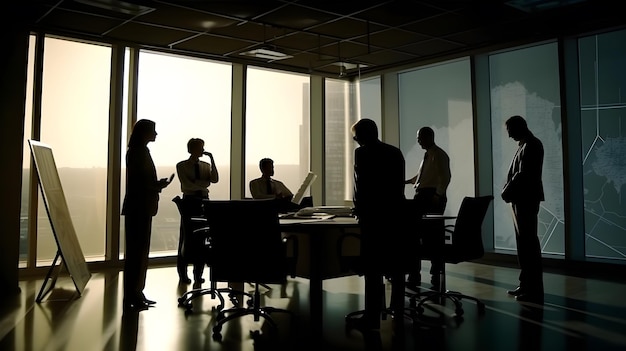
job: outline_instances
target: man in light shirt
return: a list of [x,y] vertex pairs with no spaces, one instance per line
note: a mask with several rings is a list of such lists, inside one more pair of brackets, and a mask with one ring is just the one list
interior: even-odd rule
[[[450,162],[449,157],[445,151],[435,144],[433,128],[423,127],[417,131],[417,141],[425,151],[425,155],[415,176],[405,181],[405,184],[413,184],[415,189],[414,202],[416,209],[416,217],[421,219],[424,214],[443,214],[447,202],[446,191],[451,179]],[[425,221],[420,220],[418,226],[418,234],[421,238],[422,250],[433,250],[438,247],[437,240],[442,240],[437,235],[433,235],[432,230]],[[439,272],[442,268],[443,262],[431,261],[431,282],[434,288],[438,288],[440,284]],[[421,279],[421,262],[418,260],[418,265],[413,273],[408,274],[407,286],[414,288],[420,285]]]
[[[188,159],[178,162],[176,166],[177,175],[180,181],[183,198],[183,207],[187,216],[202,216],[202,200],[209,198],[209,189],[210,184],[219,182],[219,174],[212,153],[204,151],[204,147],[205,143],[203,139],[197,138],[191,138],[187,144],[187,149],[190,155]],[[196,252],[202,245],[196,245],[193,240],[185,235],[181,221],[177,267],[180,283],[189,284],[192,280],[188,277],[187,270],[187,265],[193,262],[194,288],[199,288],[205,280],[202,277],[205,262],[201,252]],[[200,158],[204,155],[209,156],[210,162],[201,161]]]
[[294,195],[281,181],[272,178],[274,175],[274,161],[269,158],[262,158],[259,163],[259,167],[261,171],[261,177],[251,180],[249,186],[251,194],[254,199],[279,199],[287,201],[291,201]]

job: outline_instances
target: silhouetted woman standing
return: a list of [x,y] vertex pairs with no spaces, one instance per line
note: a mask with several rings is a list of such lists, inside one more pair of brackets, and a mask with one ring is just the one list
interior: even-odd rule
[[123,304],[125,309],[145,310],[156,302],[146,298],[143,292],[145,286],[151,235],[152,218],[158,211],[159,194],[163,188],[167,187],[171,181],[165,178],[157,179],[155,166],[147,146],[148,143],[155,140],[157,134],[154,121],[143,119],[135,122],[129,141],[126,156],[126,193],[122,208],[122,213],[125,217],[125,255],[123,283],[124,287],[124,300]]

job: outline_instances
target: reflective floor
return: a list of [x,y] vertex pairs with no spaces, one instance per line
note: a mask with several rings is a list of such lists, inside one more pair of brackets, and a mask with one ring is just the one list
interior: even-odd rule
[[[520,303],[506,294],[506,290],[516,286],[517,269],[472,263],[448,265],[448,288],[480,298],[485,304],[485,311],[481,315],[472,301],[463,302],[463,318],[455,318],[452,304],[426,306],[422,316],[413,321],[409,318],[383,320],[379,331],[363,332],[346,329],[343,315],[363,307],[363,280],[358,275],[324,281],[324,301],[322,326],[313,326],[308,312],[308,280],[291,277],[286,284],[261,287],[261,304],[290,310],[292,314],[272,313],[275,329],[262,317],[247,316],[226,322],[217,338],[213,330],[220,300],[207,295],[196,298],[190,311],[178,306],[178,298],[193,287],[189,285],[179,285],[175,267],[149,269],[146,296],[157,301],[156,306],[141,312],[123,313],[121,287],[123,272],[94,273],[82,295],[78,297],[71,278],[60,276],[54,289],[38,304],[35,300],[43,283],[42,279],[20,282],[21,294],[1,301],[0,350],[51,350],[314,350],[613,350],[626,350],[626,285],[622,283],[545,273],[545,305]],[[226,299],[226,308],[232,307],[232,302]],[[253,291],[253,285],[245,285],[246,290]]]

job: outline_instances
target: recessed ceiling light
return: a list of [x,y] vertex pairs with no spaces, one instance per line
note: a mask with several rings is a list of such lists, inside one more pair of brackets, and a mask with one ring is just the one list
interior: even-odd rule
[[258,48],[260,49],[255,49],[248,51],[240,53],[240,55],[270,60],[281,60],[286,59],[294,57],[293,56],[274,50],[266,48]]
[[155,10],[154,8],[118,0],[73,0],[83,4],[100,8],[120,13],[136,16],[142,15]]

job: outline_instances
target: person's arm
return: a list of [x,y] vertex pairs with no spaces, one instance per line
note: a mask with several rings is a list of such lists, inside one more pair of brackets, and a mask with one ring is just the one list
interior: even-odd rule
[[184,165],[184,161],[180,161],[182,162],[177,163],[176,168],[177,175],[180,183],[181,185],[181,191],[190,186],[193,182],[188,173],[189,172],[185,172]]
[[133,192],[141,194],[148,194],[152,192],[159,192],[168,185],[167,178],[158,179],[155,170],[154,164],[147,150],[139,149],[130,149],[127,153],[127,167],[128,187]]
[[524,146],[519,155],[520,159],[519,166],[519,170],[514,174],[509,182],[508,187],[513,187],[514,192],[521,195],[526,191],[534,189],[534,185],[541,182],[542,172],[542,166],[544,154],[543,146],[540,141],[530,139]]
[[450,162],[449,157],[445,152],[441,152],[441,155],[435,159],[437,172],[439,181],[436,188],[436,195],[441,196],[445,196],[448,186],[450,182],[451,178]]
[[219,174],[213,157],[212,153],[208,152],[204,152],[204,154],[210,158],[210,179],[209,179],[211,183],[217,183],[219,180]]
[[415,183],[417,179],[418,175],[417,174],[411,178],[407,180],[405,180],[404,184],[415,184]]
[[293,198],[294,194],[280,181],[278,181],[274,179],[274,183],[276,188],[276,197],[284,199],[289,199],[290,201],[292,197]]

